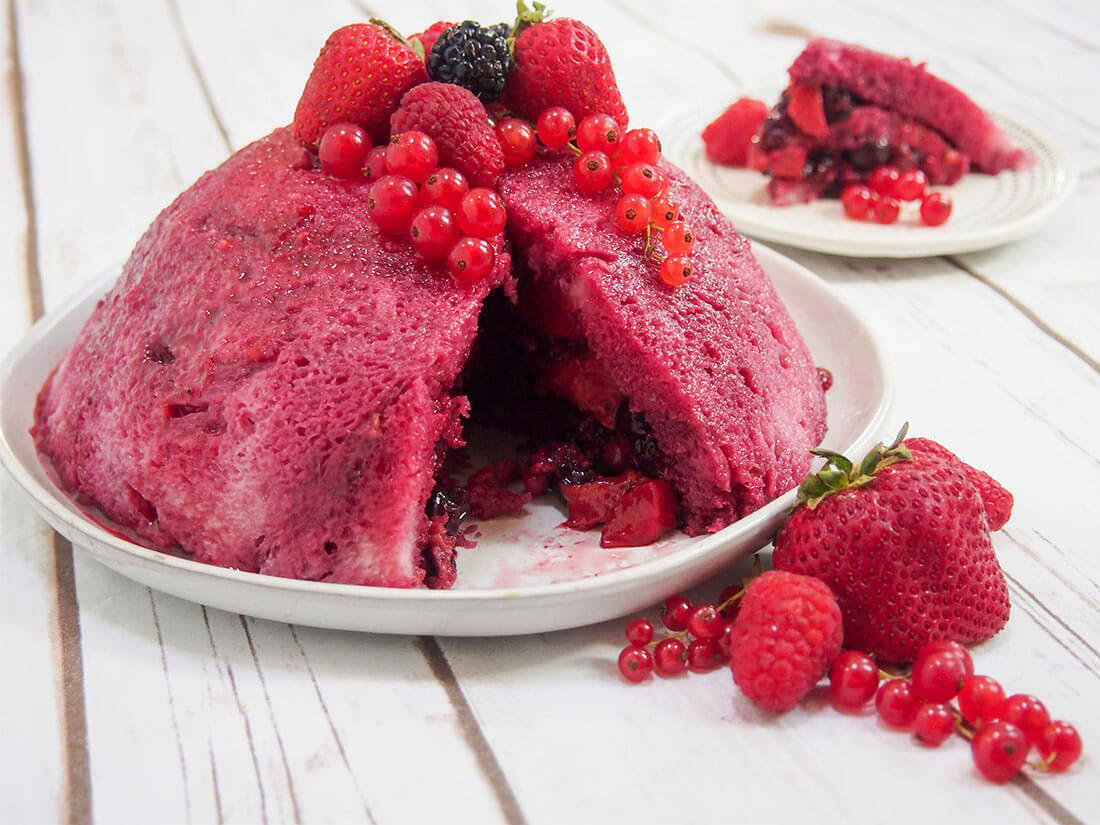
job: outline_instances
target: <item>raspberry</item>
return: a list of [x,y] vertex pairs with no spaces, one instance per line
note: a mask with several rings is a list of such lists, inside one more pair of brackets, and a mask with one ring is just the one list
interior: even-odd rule
[[707,157],[713,162],[721,164],[743,166],[746,162],[749,143],[767,116],[767,107],[762,101],[746,98],[742,98],[731,105],[714,121],[703,130],[702,137],[705,144]]
[[391,117],[391,129],[394,134],[415,130],[426,133],[435,141],[440,166],[457,168],[474,186],[493,187],[504,169],[504,157],[495,133],[489,123],[484,106],[472,93],[461,87],[447,83],[429,82],[418,85],[405,94],[398,109]]
[[731,669],[734,681],[748,697],[765,710],[779,712],[791,709],[816,685],[840,651],[842,640],[841,614],[835,598],[828,586],[816,578],[779,571],[770,571],[753,580],[748,586],[731,637]]

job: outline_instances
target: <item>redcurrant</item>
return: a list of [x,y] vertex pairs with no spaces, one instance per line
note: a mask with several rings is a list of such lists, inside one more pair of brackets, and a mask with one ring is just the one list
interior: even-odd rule
[[874,193],[884,197],[896,197],[894,186],[900,175],[898,168],[888,166],[882,166],[873,170],[868,180],[868,186]]
[[393,136],[387,151],[387,166],[390,173],[402,175],[418,183],[423,182],[438,165],[438,153],[434,140],[424,132],[413,130]]
[[674,221],[679,220],[680,216],[678,208],[664,195],[658,195],[650,200],[650,206],[651,220],[658,229],[664,230],[668,225]]
[[459,225],[463,233],[480,238],[491,238],[503,231],[507,221],[507,213],[502,199],[494,190],[480,187],[472,189],[463,196],[457,214]]
[[355,124],[343,122],[329,126],[325,131],[320,141],[318,153],[322,169],[329,174],[343,178],[361,177],[367,154],[371,147],[371,141],[365,130]]
[[647,678],[653,670],[653,659],[649,651],[643,646],[631,645],[624,648],[620,653],[618,659],[618,669],[623,678],[632,683],[639,683]]
[[715,639],[722,633],[725,623],[714,605],[708,604],[702,604],[694,607],[689,613],[687,623],[687,630],[698,639]]
[[729,621],[725,625],[722,632],[716,641],[716,645],[718,654],[723,659],[728,661],[731,657],[731,638],[733,626],[733,622]]
[[686,655],[688,668],[695,672],[704,672],[713,669],[718,652],[716,640],[712,638],[695,638],[688,644]]
[[660,270],[660,278],[668,286],[677,287],[682,285],[691,279],[694,274],[694,266],[687,255],[671,255],[663,261]]
[[928,183],[927,175],[919,169],[911,169],[900,173],[894,185],[894,196],[903,201],[912,201],[919,200],[924,196]]
[[462,200],[465,195],[470,189],[466,179],[461,172],[449,167],[444,167],[433,170],[420,188],[421,201],[426,204],[438,204],[446,207],[457,213]]
[[966,721],[976,728],[1000,717],[1005,701],[1005,693],[999,682],[986,675],[973,675],[966,678],[957,698],[960,712]]
[[1021,730],[1029,742],[1034,743],[1038,741],[1050,721],[1050,715],[1044,704],[1035,696],[1023,694],[1016,694],[1006,698],[998,719],[1013,724]]
[[846,215],[852,219],[861,220],[867,218],[874,202],[873,194],[869,187],[861,184],[852,184],[844,189],[840,199]]
[[373,182],[369,191],[367,204],[373,218],[383,232],[390,234],[400,234],[406,231],[418,204],[418,191],[414,182],[403,176],[388,174]]
[[873,202],[872,209],[872,215],[875,222],[881,224],[891,224],[897,221],[900,215],[900,203],[896,198],[887,196],[880,196]]
[[692,226],[684,221],[673,221],[662,231],[662,244],[670,256],[690,254],[695,244],[695,237]]
[[452,211],[442,205],[434,204],[422,208],[413,218],[410,228],[410,237],[414,248],[427,262],[434,263],[444,260],[459,237],[459,227]]
[[956,696],[960,691],[967,676],[964,661],[957,655],[947,649],[919,655],[913,666],[911,678],[913,691],[918,697],[928,702],[945,702]]
[[372,148],[368,151],[364,163],[363,172],[368,179],[375,180],[389,173],[386,161],[388,147],[384,145],[380,145]]
[[921,222],[929,226],[938,226],[943,224],[949,217],[952,211],[952,202],[949,197],[939,192],[932,192],[925,195],[921,202],[920,209]]
[[618,165],[637,163],[656,164],[661,156],[661,144],[657,134],[650,128],[637,128],[627,131],[622,137]]
[[531,124],[524,120],[516,118],[504,118],[495,127],[496,136],[501,146],[506,166],[513,168],[520,166],[533,158],[537,149],[537,141],[535,128]]
[[485,240],[474,237],[463,237],[455,243],[448,255],[448,268],[452,276],[459,282],[468,286],[478,283],[491,272],[495,257],[492,246]]
[[564,147],[576,135],[576,127],[575,120],[571,112],[563,107],[550,107],[542,112],[538,119],[536,128],[539,140],[547,147],[553,149]]
[[680,639],[670,637],[664,639],[656,645],[653,653],[656,672],[662,676],[674,676],[682,673],[687,669],[686,647]]
[[676,594],[665,599],[660,608],[662,622],[667,629],[674,632],[686,630],[688,617],[693,605],[684,595]]
[[657,168],[647,163],[634,163],[625,167],[620,174],[621,187],[624,193],[639,193],[648,199],[654,197],[664,188],[663,175]]
[[925,643],[918,653],[917,659],[941,651],[948,651],[962,660],[967,677],[974,674],[972,658],[967,648],[959,642],[948,639],[936,639]]
[[650,217],[650,203],[644,196],[636,194],[625,194],[618,202],[616,206],[616,223],[621,230],[628,234],[636,234],[644,232],[649,223]]
[[629,642],[634,645],[645,645],[652,641],[654,633],[654,629],[652,624],[648,619],[642,618],[631,620],[627,625],[625,632],[626,637]]
[[861,709],[875,696],[879,683],[879,672],[877,664],[867,654],[854,650],[841,652],[834,660],[830,668],[829,692],[834,704],[843,710],[855,711]]
[[611,184],[613,177],[613,171],[608,157],[605,153],[597,151],[590,151],[578,156],[574,164],[574,177],[578,187],[583,192],[591,194],[601,191]]
[[875,704],[878,715],[884,722],[893,727],[905,729],[911,726],[921,703],[919,698],[913,692],[910,683],[903,679],[891,679],[882,683],[875,695]]
[[920,743],[929,747],[937,747],[945,741],[954,730],[955,720],[952,711],[945,705],[941,703],[925,703],[918,710],[913,722],[913,737]]
[[1057,720],[1049,723],[1037,741],[1036,746],[1043,759],[1043,763],[1046,769],[1053,772],[1061,772],[1067,770],[1081,755],[1083,748],[1081,737],[1073,725],[1061,720]]
[[977,767],[984,776],[994,782],[1005,782],[1017,774],[1026,761],[1029,744],[1021,729],[1007,722],[998,720],[988,724],[977,730],[971,742],[972,756]]
[[576,137],[578,147],[583,154],[591,151],[599,151],[611,156],[617,151],[620,140],[620,126],[610,115],[601,113],[589,115],[582,119],[577,126]]

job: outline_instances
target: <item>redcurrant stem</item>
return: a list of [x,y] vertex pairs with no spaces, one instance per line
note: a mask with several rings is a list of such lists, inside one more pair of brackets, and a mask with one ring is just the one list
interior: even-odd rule
[[970,742],[974,738],[975,732],[959,711],[953,704],[947,703],[947,706],[953,715],[955,732],[961,737]]
[[578,157],[583,154],[578,147],[575,142],[568,142],[567,147],[571,153]]

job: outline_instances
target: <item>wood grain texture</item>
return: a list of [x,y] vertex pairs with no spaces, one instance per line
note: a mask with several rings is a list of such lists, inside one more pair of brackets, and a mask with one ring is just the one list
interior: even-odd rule
[[[481,823],[795,821],[1091,822],[1100,818],[1100,780],[1089,750],[1100,738],[1094,699],[1100,689],[1100,565],[1095,561],[1094,492],[1100,479],[1100,324],[1100,280],[1094,264],[1094,225],[1100,217],[1100,118],[1094,86],[1100,26],[1089,3],[972,0],[954,5],[950,27],[910,6],[869,2],[567,2],[554,8],[587,21],[608,44],[635,125],[653,124],[686,99],[781,85],[786,67],[810,32],[841,37],[920,57],[982,101],[1044,127],[1065,145],[1084,174],[1069,204],[1037,236],[987,253],[912,261],[859,261],[783,249],[819,274],[881,333],[899,375],[895,422],[936,438],[1002,480],[1017,496],[1013,519],[994,542],[1008,576],[1014,608],[1009,628],[974,652],[979,666],[1015,692],[1033,692],[1082,731],[1088,755],[1072,773],[995,787],[979,781],[961,740],[929,753],[865,715],[841,716],[817,693],[792,713],[776,718],[758,711],[736,692],[726,670],[626,687],[614,671],[623,622],[517,638],[422,640],[325,631],[245,618],[149,591],[76,554],[71,572],[78,599],[87,791],[70,804],[74,767],[67,759],[63,653],[66,637],[58,606],[52,535],[0,479],[0,594],[6,647],[21,665],[3,684],[6,738],[0,748],[0,818],[5,821]],[[289,119],[312,61],[329,30],[377,12],[406,33],[455,16],[494,22],[512,13],[509,5],[478,0],[464,4],[167,0],[145,4],[17,0],[3,36],[18,68],[6,86],[0,154],[18,174],[0,184],[0,235],[11,278],[0,306],[0,350],[13,345],[39,308],[47,309],[126,253],[153,216],[203,171]],[[701,600],[746,572],[743,564],[692,593]]]

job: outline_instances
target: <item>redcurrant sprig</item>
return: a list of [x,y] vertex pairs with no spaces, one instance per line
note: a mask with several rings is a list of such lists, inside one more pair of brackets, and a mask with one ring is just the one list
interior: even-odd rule
[[844,188],[840,196],[841,205],[846,216],[855,220],[871,220],[883,224],[896,223],[903,214],[903,203],[920,202],[917,211],[921,222],[928,226],[939,226],[947,220],[953,210],[950,197],[940,192],[928,191],[928,177],[919,168],[903,171],[891,166],[883,166],[873,170],[866,183],[853,183]]

